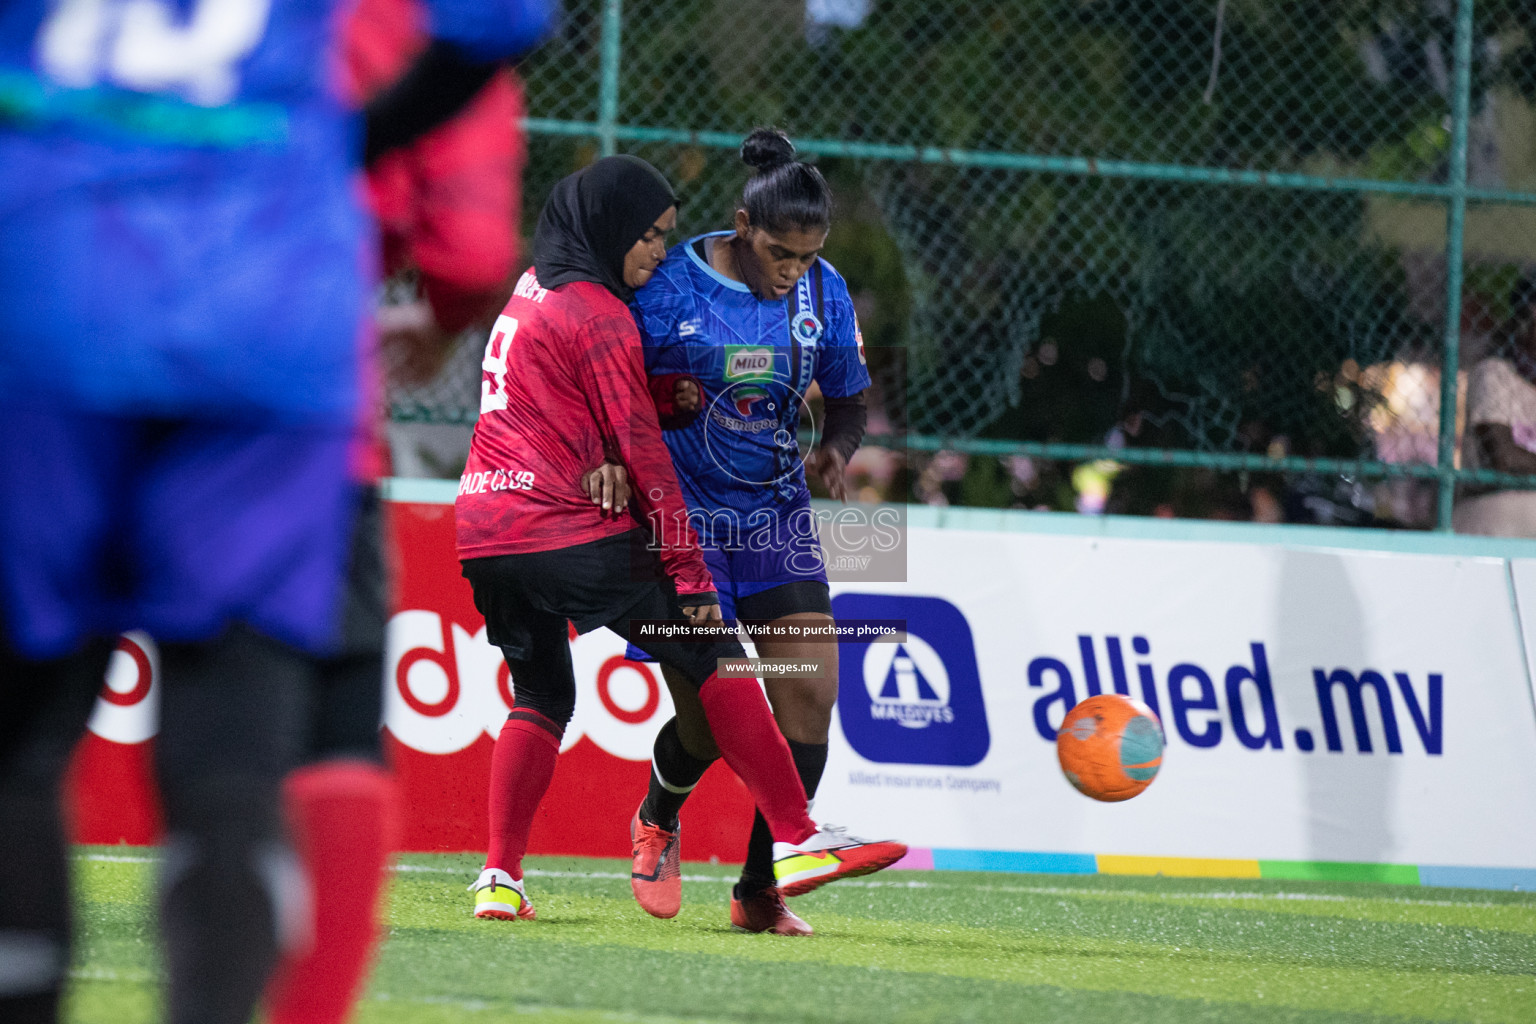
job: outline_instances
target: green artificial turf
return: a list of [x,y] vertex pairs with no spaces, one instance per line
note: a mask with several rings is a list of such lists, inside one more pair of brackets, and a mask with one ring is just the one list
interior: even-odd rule
[[[552,1024],[774,1021],[879,1024],[937,1021],[1175,1024],[1222,1021],[1262,1024],[1422,1020],[1524,1024],[1536,1021],[1536,895],[1354,883],[902,872],[832,885],[793,903],[819,934],[803,939],[731,933],[727,917],[729,868],[685,864],[684,910],[674,921],[651,920],[632,902],[625,862],[533,857],[526,866],[537,922],[479,922],[470,917],[474,856],[403,856],[390,895],[387,938],[357,1019],[362,1024],[548,1022]],[[83,848],[76,863],[82,931],[67,1019],[78,1024],[135,1024],[156,1019],[158,970],[149,896],[152,867],[141,850]]]

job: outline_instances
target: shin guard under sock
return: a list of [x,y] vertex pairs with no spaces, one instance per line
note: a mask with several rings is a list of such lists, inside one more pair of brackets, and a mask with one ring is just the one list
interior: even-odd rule
[[797,773],[786,741],[780,732],[762,690],[754,678],[722,678],[712,673],[700,687],[700,697],[712,732],[726,762],[748,788],[774,836],[779,841],[800,842],[812,834],[816,827],[808,815],[805,791]]
[[301,862],[310,881],[314,911],[314,938],[307,948],[286,953],[266,993],[268,1024],[340,1024],[346,1019],[367,972],[378,929],[378,900],[384,885],[391,843],[394,791],[389,774],[379,765],[363,760],[331,760],[301,768],[287,778],[284,793],[287,815]]
[[296,856],[278,839],[281,834],[276,786],[269,801],[262,793],[264,778],[229,778],[185,785],[168,806],[168,820],[177,822],[165,835],[159,899],[168,986],[165,1014],[168,1024],[246,1024],[283,950],[302,943],[312,920],[308,888]]
[[[746,857],[740,881],[736,888],[736,896],[752,895],[776,884],[773,868],[773,837],[760,811],[755,814]],[[828,758],[829,743],[808,744],[786,739],[797,771],[809,799],[814,798]]]
[[161,644],[163,683],[155,758],[166,823],[159,903],[167,989],[164,1015],[169,1024],[247,1024],[282,952],[301,946],[312,921],[308,886],[297,858],[284,839],[281,792],[283,780],[298,762],[315,669],[310,656],[238,623],[209,642]]
[[648,792],[639,814],[646,822],[668,830],[676,830],[679,810],[713,761],[696,758],[685,749],[678,734],[676,717],[667,722],[658,733],[653,749],[653,760]]
[[526,851],[532,820],[554,774],[563,727],[546,716],[527,708],[514,708],[501,730],[493,752],[489,798],[489,846],[485,867],[504,870],[515,879],[523,878],[521,860]]

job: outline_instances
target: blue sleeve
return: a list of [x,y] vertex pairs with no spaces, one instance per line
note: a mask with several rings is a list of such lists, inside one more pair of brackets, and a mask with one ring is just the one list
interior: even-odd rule
[[657,373],[657,363],[666,348],[675,342],[675,331],[684,298],[675,283],[669,276],[658,274],[636,293],[629,307],[640,333],[647,373]]
[[852,302],[840,277],[828,273],[826,283],[826,311],[828,320],[823,351],[819,360],[815,379],[825,396],[837,398],[858,394],[870,386],[871,380],[867,369],[862,337]]
[[519,56],[533,49],[555,26],[559,10],[558,0],[425,0],[430,16],[430,36],[453,44],[476,58],[489,61]]

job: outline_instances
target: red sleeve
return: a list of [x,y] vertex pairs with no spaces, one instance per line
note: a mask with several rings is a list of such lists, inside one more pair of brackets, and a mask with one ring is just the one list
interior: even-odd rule
[[689,425],[698,417],[698,411],[679,411],[676,406],[676,385],[683,380],[692,380],[703,396],[703,387],[697,378],[689,374],[667,374],[649,377],[649,388],[662,430],[679,429]]
[[413,228],[410,241],[413,259],[422,272],[423,289],[441,326],[451,334],[499,310],[511,290],[511,276],[519,257],[516,228],[520,204],[519,185],[525,160],[525,144],[519,122],[524,112],[520,85],[510,71],[503,71],[491,80],[461,115],[421,140],[412,150],[415,182]]
[[633,321],[628,314],[603,314],[585,322],[581,330],[585,358],[577,361],[580,383],[603,440],[605,452],[626,466],[633,498],[653,532],[660,532],[660,556],[663,568],[673,580],[679,595],[713,592],[716,588],[702,557],[695,532],[687,521],[687,509],[661,432],[644,367],[641,341]]

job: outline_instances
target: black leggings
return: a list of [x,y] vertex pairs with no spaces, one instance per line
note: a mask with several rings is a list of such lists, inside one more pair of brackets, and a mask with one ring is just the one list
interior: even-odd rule
[[[311,658],[237,624],[213,640],[196,644],[166,643],[160,649],[163,680],[155,761],[167,828],[160,892],[160,909],[170,987],[166,1015],[172,1023],[238,1024],[249,1018],[284,939],[279,926],[297,893],[278,881],[288,876],[279,803],[282,778],[298,762],[313,673]],[[29,663],[0,651],[0,836],[0,933],[20,934],[59,953],[67,951],[69,935],[67,860],[59,811],[60,783],[71,750],[85,729],[113,645],[100,641],[81,654],[56,663]],[[39,974],[29,1006],[10,1005],[0,990],[0,1016],[8,1020],[50,1011],[67,959],[59,959],[54,977]]]
[[79,654],[51,663],[25,662],[0,643],[0,838],[0,945],[12,962],[0,986],[0,1019],[19,1024],[50,1024],[57,1019],[58,1002],[69,961],[71,930],[69,875],[65,832],[60,803],[62,777],[76,741],[85,730],[113,645],[97,641]]
[[661,640],[631,637],[630,622],[686,619],[674,590],[637,532],[552,551],[465,560],[462,568],[473,589],[476,606],[486,619],[488,640],[503,650],[514,687],[515,707],[533,710],[564,727],[574,712],[575,684],[568,639],[568,623],[573,622],[582,633],[603,625],[638,646],[657,661],[675,670],[697,688],[715,673],[719,659],[744,657],[742,645],[730,633],[705,641]]
[[360,497],[358,514],[354,523],[342,611],[340,646],[329,656],[316,659],[312,699],[303,752],[306,763],[333,758],[358,758],[382,763],[380,724],[382,718],[387,584],[381,547],[382,513],[377,489],[369,485]]

